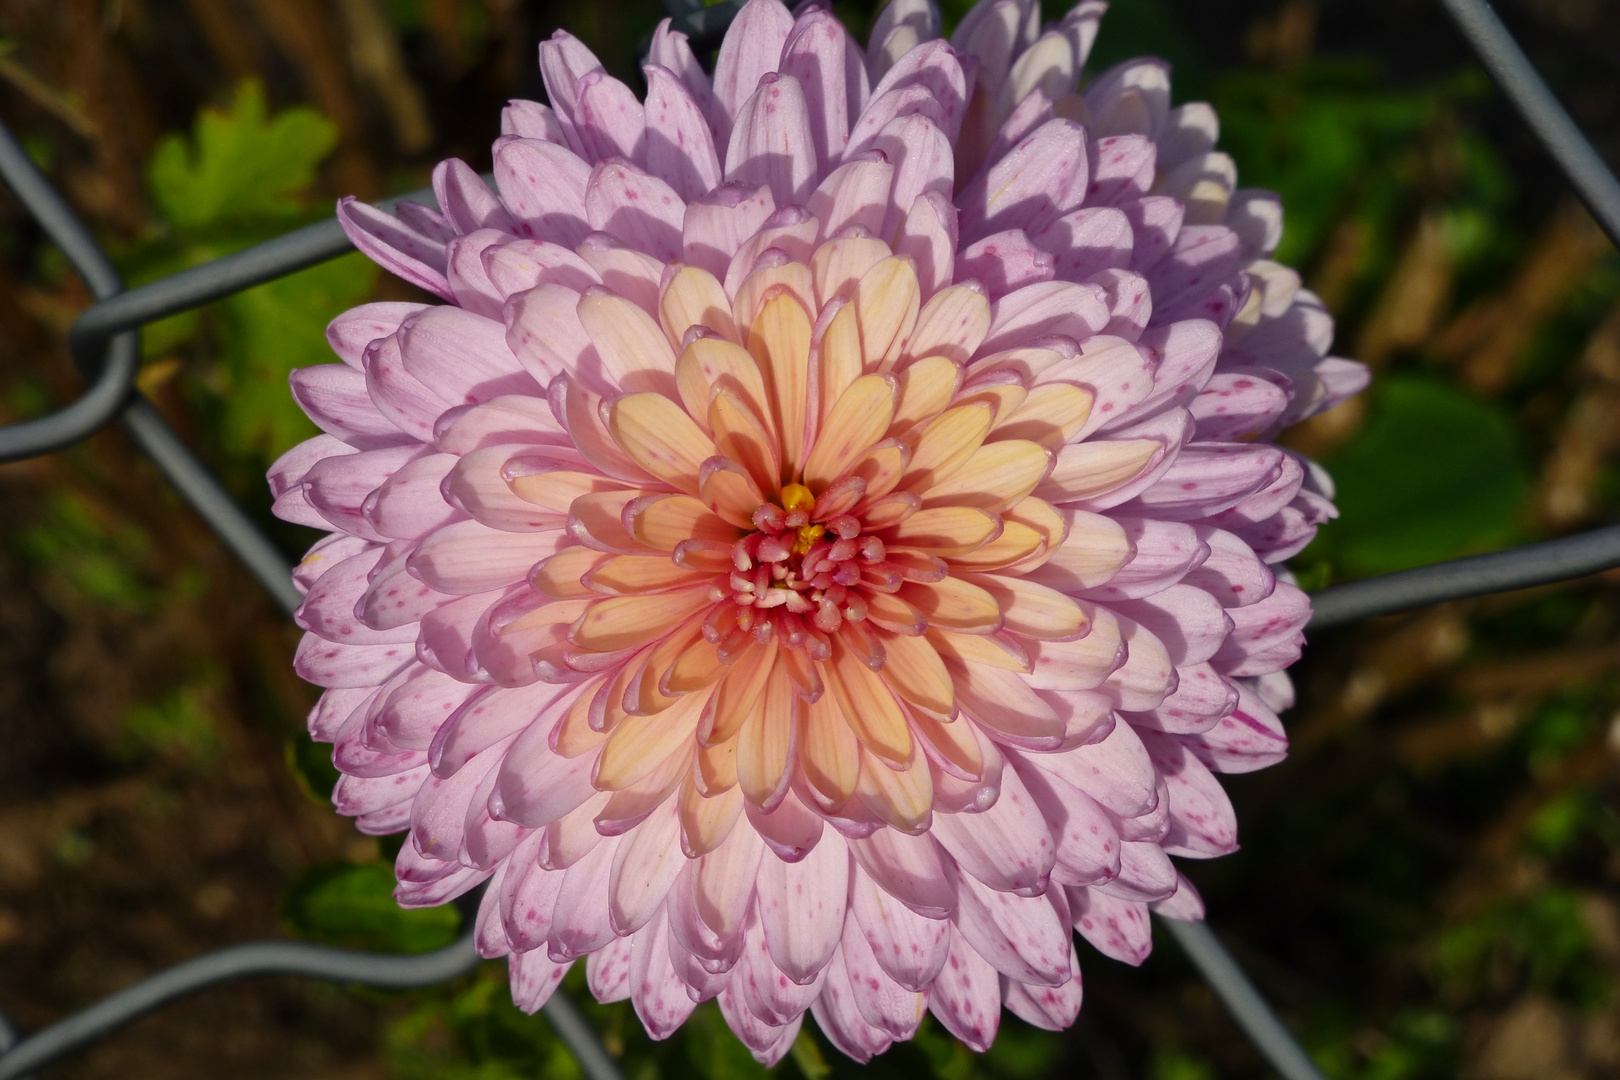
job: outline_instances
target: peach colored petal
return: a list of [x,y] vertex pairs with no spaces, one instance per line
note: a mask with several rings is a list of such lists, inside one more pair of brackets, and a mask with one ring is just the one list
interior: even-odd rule
[[1002,532],[998,537],[976,550],[951,559],[950,563],[955,570],[978,571],[1000,570],[1043,557],[1046,550],[1046,540],[1043,534],[1027,525],[1007,519],[1004,515]]
[[678,808],[683,852],[688,859],[695,859],[717,848],[727,837],[740,816],[743,808],[743,800],[740,790],[734,786],[712,797],[707,797],[698,789],[691,775],[681,785]]
[[760,365],[772,403],[772,415],[781,440],[781,476],[787,478],[797,474],[804,455],[809,345],[812,326],[806,308],[788,291],[780,291],[766,299],[750,329],[748,348]]
[[696,495],[699,470],[702,462],[716,453],[714,443],[673,400],[659,393],[633,393],[616,399],[610,407],[608,425],[615,441],[631,459],[652,475],[687,494]]
[[993,412],[992,430],[999,420],[1009,415],[1023,404],[1028,395],[1028,391],[1020,380],[1009,376],[1006,382],[990,382],[966,388],[955,404],[962,405],[981,402],[990,406]]
[[853,305],[837,300],[839,306],[829,319],[825,310],[822,315],[825,325],[816,344],[819,385],[819,410],[823,424],[845,391],[863,373],[859,324]]
[[832,811],[841,807],[855,790],[860,766],[859,744],[834,696],[824,695],[807,705],[804,727],[799,746],[799,764],[822,809]]
[[700,585],[664,593],[642,596],[615,597],[598,601],[576,621],[570,633],[570,640],[581,647],[602,653],[631,648],[654,640],[710,602],[707,585]]
[[677,350],[681,349],[688,330],[695,325],[705,327],[727,339],[735,340],[737,336],[730,300],[720,282],[708,271],[696,266],[679,265],[668,277],[663,286],[658,309],[661,323],[670,344]]
[[701,500],[723,520],[740,528],[751,528],[751,516],[765,500],[759,486],[744,467],[731,459],[718,456],[705,461],[700,472],[699,488]]
[[1070,442],[1084,427],[1095,399],[1091,392],[1068,383],[1054,382],[1032,388],[1021,405],[1006,415],[999,414],[991,435],[991,440],[1026,439],[1041,443],[1055,450]]
[[583,583],[581,578],[612,557],[580,545],[565,548],[537,564],[529,579],[531,586],[544,595],[557,600],[588,596],[594,591]]
[[850,384],[834,405],[823,424],[804,466],[803,481],[817,493],[842,476],[878,442],[889,428],[894,412],[896,388],[894,377],[874,374],[862,376]]
[[762,377],[757,363],[747,351],[733,342],[717,338],[701,338],[684,347],[676,363],[676,381],[680,398],[689,415],[707,431],[710,401],[716,389],[728,389],[748,406],[762,424],[769,425],[770,409]]
[[938,653],[925,637],[889,633],[880,636],[886,656],[881,674],[900,698],[910,706],[914,714],[928,714],[944,720],[953,716],[955,706],[950,677]]
[[914,263],[908,256],[891,256],[875,264],[862,278],[855,295],[855,304],[861,324],[863,355],[868,371],[877,364],[885,371],[893,366],[917,321],[920,302],[920,288]]
[[699,742],[706,747],[729,741],[739,730],[759,700],[775,662],[778,648],[774,640],[767,645],[750,647],[730,665],[717,689],[712,717],[699,733]]
[[901,481],[901,486],[907,490],[924,491],[953,474],[982,444],[993,420],[993,409],[987,404],[980,403],[950,408],[924,425],[914,440],[910,465]]
[[898,596],[916,607],[931,625],[968,633],[989,633],[1001,628],[1002,621],[999,607],[994,598],[982,588],[954,576],[932,583],[906,582],[899,591]]
[[936,417],[948,407],[962,382],[963,372],[959,365],[944,356],[933,355],[917,360],[899,371],[899,399],[891,434],[898,437],[907,435],[919,425]]
[[622,520],[624,508],[635,499],[641,497],[642,492],[637,490],[619,490],[598,492],[578,497],[570,504],[568,529],[571,535],[585,546],[612,553],[644,553],[652,550],[634,538],[625,528]]
[[700,791],[711,798],[736,787],[738,780],[736,760],[738,736],[734,734],[731,738],[711,746],[699,746],[695,753],[693,776]]
[[942,558],[949,558],[976,550],[999,535],[1002,527],[1001,520],[996,514],[966,506],[940,506],[920,510],[883,532],[884,543],[895,546],[921,549]]
[[729,573],[734,567],[732,545],[722,544],[711,541],[688,540],[680,543],[672,554],[672,561],[686,568],[712,574]]
[[868,667],[842,642],[835,639],[831,659],[823,665],[823,672],[830,692],[857,738],[882,760],[901,766],[910,759],[912,743],[904,714],[884,679]]
[[1056,640],[1073,639],[1085,633],[1091,625],[1086,611],[1079,603],[1064,594],[1028,579],[994,574],[963,574],[962,579],[983,589],[991,595],[1000,606],[1004,625],[1007,630],[1035,639]]
[[797,733],[802,721],[804,702],[794,691],[792,682],[783,664],[772,663],[763,691],[739,732],[736,759],[739,789],[750,803],[767,811],[774,808],[786,793],[793,766]]
[[637,651],[634,655],[613,666],[611,678],[591,702],[589,720],[592,727],[603,732],[610,732],[630,714],[625,707],[626,694],[633,680],[652,650],[650,646]]
[[565,714],[551,734],[550,741],[551,748],[565,758],[575,758],[595,750],[606,740],[606,733],[593,727],[590,722],[593,702],[599,692],[607,687],[610,680],[604,676],[586,687]]
[[937,291],[921,309],[914,328],[905,344],[905,354],[913,358],[940,355],[958,364],[965,364],[978,349],[991,325],[991,307],[982,288],[961,283]]
[[881,820],[902,832],[915,835],[923,833],[931,822],[933,790],[929,769],[919,750],[915,750],[906,767],[898,771],[863,746],[861,750],[861,766],[856,789],[861,801]]
[[640,555],[596,556],[602,560],[584,574],[584,585],[591,593],[609,596],[629,596],[663,592],[709,580],[711,575],[681,567],[663,554]]
[[868,532],[876,532],[896,526],[914,514],[920,507],[921,500],[912,492],[895,492],[882,498],[867,502],[860,515]]
[[671,693],[687,693],[716,682],[728,669],[719,662],[717,646],[700,636],[687,647],[675,660],[664,679],[664,689]]
[[865,484],[864,502],[868,504],[889,494],[897,486],[909,463],[910,451],[906,445],[895,440],[884,440],[875,446],[849,470],[848,475],[860,478]]
[[590,598],[574,598],[542,604],[502,627],[502,633],[513,633],[566,622],[571,624],[594,604]]
[[749,408],[728,389],[717,389],[711,398],[708,409],[708,421],[719,455],[740,465],[749,475],[759,490],[774,492],[781,482],[780,458],[774,441]]
[[508,482],[514,494],[525,501],[563,513],[567,513],[574,500],[583,495],[599,492],[627,490],[627,485],[596,473],[561,469],[551,469],[517,476]]
[[922,634],[928,627],[928,621],[919,610],[895,594],[876,592],[868,595],[868,620],[882,628],[896,634],[913,636]]
[[675,355],[661,327],[641,306],[623,297],[604,293],[591,293],[582,297],[578,305],[580,321],[590,336],[605,370],[619,388],[628,393],[646,392],[667,393],[672,391]]
[[593,820],[599,833],[610,836],[622,834],[643,820],[673,794],[691,767],[690,755],[677,751],[656,764],[653,770],[635,783],[614,792]]
[[1010,509],[1031,493],[1045,475],[1052,461],[1051,452],[1039,443],[1023,440],[1008,440],[981,445],[957,471],[933,487],[921,492],[924,507],[949,504],[970,506],[995,513]]
[[936,648],[942,659],[960,662],[970,662],[1026,673],[1031,669],[1029,657],[1020,643],[1004,633],[980,634],[957,633],[938,626],[930,626],[927,631],[928,640]]
[[627,712],[639,715],[651,715],[668,709],[685,696],[709,696],[705,695],[684,695],[678,691],[665,691],[665,680],[675,661],[703,640],[700,633],[703,613],[699,612],[680,627],[670,633],[650,651],[627,685],[621,704]]
[[716,515],[702,500],[688,495],[658,495],[636,500],[626,508],[625,522],[633,536],[644,544],[659,551],[672,552],[682,541],[695,539],[727,543],[735,542],[741,534],[739,528]]
[[982,777],[984,769],[984,756],[970,724],[961,722],[943,723],[933,717],[913,715],[913,730],[932,752],[929,756],[942,770],[962,780],[975,781]]
[[593,775],[593,782],[599,790],[618,791],[633,785],[651,773],[668,758],[692,740],[708,696],[701,692],[682,696],[671,708],[645,716],[628,715],[612,728]]
[[820,675],[820,664],[811,658],[805,649],[783,649],[778,651],[778,663],[784,665],[800,696],[808,702],[818,701],[824,695],[824,685]]

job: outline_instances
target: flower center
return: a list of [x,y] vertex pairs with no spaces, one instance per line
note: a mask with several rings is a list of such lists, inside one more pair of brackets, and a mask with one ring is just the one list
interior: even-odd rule
[[783,648],[804,649],[812,659],[825,660],[831,653],[826,636],[837,633],[846,621],[858,623],[868,618],[868,591],[894,591],[900,580],[887,563],[884,544],[876,535],[863,535],[861,520],[846,512],[814,521],[816,495],[803,484],[791,483],[783,486],[777,501],[761,504],[751,517],[754,529],[732,546],[732,572],[714,583],[710,595],[718,604],[703,625],[704,636],[721,647],[722,658],[754,641],[764,644],[775,638]]

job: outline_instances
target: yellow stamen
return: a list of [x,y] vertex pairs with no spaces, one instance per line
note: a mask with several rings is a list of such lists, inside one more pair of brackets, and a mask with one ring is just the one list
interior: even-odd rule
[[[803,510],[808,512],[815,504],[815,496],[807,486],[796,483],[791,483],[783,486],[781,493],[781,502],[786,511]],[[825,532],[825,526],[818,524],[809,524],[798,528],[792,550],[795,554],[804,555]]]
[[782,508],[790,512],[797,510],[810,510],[814,505],[815,497],[808,487],[797,483],[789,483],[782,488],[781,495]]
[[802,555],[808,552],[818,539],[822,537],[826,530],[824,525],[818,524],[811,524],[798,528],[797,537],[793,545],[792,550],[795,554]]

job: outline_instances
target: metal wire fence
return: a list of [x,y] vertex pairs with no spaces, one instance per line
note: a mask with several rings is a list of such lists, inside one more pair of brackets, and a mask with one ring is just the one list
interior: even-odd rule
[[[0,177],[89,288],[96,301],[72,323],[69,347],[89,386],[78,401],[46,416],[0,427],[0,463],[21,460],[64,449],[118,420],[198,513],[290,616],[301,600],[284,557],[135,387],[140,327],[344,254],[352,247],[334,218],[128,291],[102,248],[5,127],[0,124]],[[22,1078],[170,1002],[219,984],[258,976],[293,975],[392,990],[433,985],[466,974],[480,962],[470,931],[450,946],[423,955],[388,955],[288,941],[261,941],[220,949],[172,966],[25,1038],[0,1014],[0,1080]],[[1330,587],[1313,595],[1312,632],[1448,601],[1562,581],[1620,566],[1620,525],[1570,537]],[[1497,84],[1531,128],[1611,241],[1620,247],[1620,183],[1568,115],[1486,0],[1441,0]],[[1266,1060],[1287,1080],[1322,1080],[1321,1073],[1208,925],[1161,921]],[[618,1066],[575,1005],[559,991],[542,1012],[591,1080],[624,1080]],[[702,0],[664,0],[666,8],[698,46],[718,39],[743,0],[704,6]],[[432,204],[431,193],[418,191],[400,198]]]

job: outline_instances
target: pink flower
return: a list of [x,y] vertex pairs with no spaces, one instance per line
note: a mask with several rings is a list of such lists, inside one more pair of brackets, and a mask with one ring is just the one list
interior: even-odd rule
[[1298,551],[1333,512],[1326,475],[1268,439],[1361,388],[1364,368],[1326,355],[1332,320],[1292,271],[1267,260],[1282,227],[1275,196],[1237,188],[1208,105],[1171,106],[1166,64],[1124,63],[1074,90],[1104,6],[1090,0],[1042,33],[1034,0],[983,0],[946,44],[927,0],[894,0],[863,51],[828,11],[752,0],[725,37],[712,82],[667,21],[653,38],[644,103],[565,33],[539,50],[551,106],[514,101],[494,148],[494,193],[460,160],[434,172],[440,212],[405,203],[394,217],[347,199],[338,214],[359,248],[447,304],[367,304],[335,320],[328,335],[342,363],[297,371],[293,394],[326,433],[290,450],[269,473],[281,517],[332,531],[302,562],[300,675],[327,689],[309,724],[343,773],[333,800],[369,834],[411,830],[396,866],[402,905],[437,905],[488,880],[476,929],[484,956],[509,956],[515,1001],[535,1010],[579,956],[601,1000],[629,999],[656,1039],[711,997],[761,1062],[780,1059],[809,1009],[837,1046],[862,1061],[914,1032],[925,1008],[974,1049],[991,1044],[1002,1007],[1049,1029],[1073,1022],[1082,992],[1071,928],[1109,956],[1138,964],[1150,950],[1149,911],[1196,920],[1202,904],[1169,857],[1209,858],[1235,848],[1234,813],[1214,775],[1272,764],[1287,745],[1278,719],[1310,604],[1271,567]]

